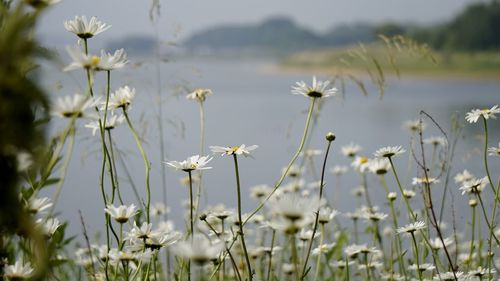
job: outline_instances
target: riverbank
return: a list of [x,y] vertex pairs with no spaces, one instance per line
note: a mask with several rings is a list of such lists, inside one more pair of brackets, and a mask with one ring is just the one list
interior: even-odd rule
[[325,74],[347,73],[351,74],[370,73],[378,73],[379,69],[383,70],[384,76],[405,76],[438,79],[471,79],[500,80],[500,51],[486,51],[473,53],[457,52],[434,52],[427,54],[405,50],[389,49],[379,45],[371,46],[342,48],[307,51],[291,55],[281,61],[279,65],[279,71],[292,72],[311,72]]

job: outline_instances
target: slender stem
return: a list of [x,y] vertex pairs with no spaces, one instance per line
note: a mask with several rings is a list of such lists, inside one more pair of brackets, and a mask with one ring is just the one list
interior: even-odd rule
[[402,186],[397,173],[391,157],[388,157],[389,160],[391,165],[392,170],[398,185],[402,198],[403,198],[407,208],[409,214],[414,221],[416,220],[416,216],[413,211],[409,203],[408,199],[404,194],[404,190]]
[[365,253],[364,256],[364,258],[366,269],[367,280],[369,281],[371,280],[370,269],[368,259],[368,253]]
[[410,233],[412,238],[414,249],[414,253],[417,266],[417,270],[419,278],[420,281],[422,281],[422,273],[420,269],[419,257],[418,248],[416,240],[414,233],[415,232],[412,232]]
[[146,219],[147,223],[150,223],[150,203],[151,199],[150,192],[150,163],[144,150],[140,139],[130,120],[126,110],[127,109],[123,108],[123,112],[126,119],[128,125],[132,133],[144,162],[145,167],[146,189],[147,194],[146,213]]
[[471,237],[469,255],[468,262],[469,264],[469,268],[471,268],[472,264],[472,256],[474,248],[475,236],[475,222],[476,218],[475,211],[475,206],[471,206],[471,215],[472,219],[471,224]]
[[[476,196],[479,201],[484,218],[485,222],[486,222],[489,229],[494,229],[494,227],[490,222],[488,219],[484,204],[481,196],[479,192],[476,192]],[[499,244],[500,246],[500,242],[498,239],[495,234],[491,234],[492,236],[495,240],[498,246]],[[496,204],[495,205],[496,207]]]
[[[316,269],[313,281],[319,280],[318,279],[321,269],[321,261],[322,253],[323,252],[319,251],[316,263]],[[324,239],[324,224],[321,224],[320,227],[320,235],[319,248],[321,249]],[[313,240],[313,237],[311,237],[311,240]]]
[[236,179],[237,191],[238,216],[239,234],[245,257],[246,263],[247,263],[248,273],[249,280],[251,281],[253,277],[253,274],[250,261],[247,250],[244,237],[243,226],[241,202],[241,190],[240,181],[239,170],[238,166],[237,155],[233,153],[233,157],[235,170]]
[[193,201],[192,182],[192,172],[190,171],[188,171],[189,183],[189,187],[190,205],[190,231],[191,239],[193,242],[194,232],[194,227],[193,208]]
[[59,198],[67,173],[67,169],[69,165],[71,158],[74,146],[75,140],[75,130],[74,121],[72,121],[73,126],[69,127],[71,128],[69,132],[69,140],[67,149],[67,153],[60,173],[60,178],[54,194],[52,202],[53,202],[53,205],[51,209],[51,215],[54,210],[57,202]]
[[116,188],[113,188],[113,197],[112,201],[113,203],[114,195],[114,191],[116,190],[120,204],[124,204],[119,187],[118,177],[116,167],[115,157],[114,154],[113,143],[111,134],[111,130],[107,130],[107,134],[109,143],[109,149],[111,161],[109,167],[113,185]]
[[332,141],[329,140],[327,146],[323,163],[320,182],[320,188],[319,195],[318,206],[315,217],[315,221],[311,238],[309,244],[308,249],[304,263],[303,269],[302,270],[301,279],[304,279],[307,267],[309,257],[311,252],[313,241],[314,236],[317,230],[318,225],[319,221],[319,215],[321,204],[322,197],[324,186],[324,179],[326,167],[328,156]]
[[276,231],[274,228],[272,231],[272,235],[270,248],[269,257],[268,265],[267,276],[266,280],[269,281],[270,281],[271,272],[272,268],[272,264],[273,250],[275,241]]
[[[198,155],[204,155],[204,144],[205,126],[205,122],[204,111],[203,102],[199,101],[200,123],[200,139],[199,148],[200,154]],[[200,201],[202,190],[202,175],[203,173],[200,169],[199,174],[199,179],[197,188],[196,201],[196,205],[195,210],[196,218],[198,215]]]
[[[189,185],[190,205],[189,204],[190,211],[190,227],[191,243],[193,243],[194,239],[194,228],[193,209],[193,202],[192,183],[192,176],[191,171],[188,171],[189,181]],[[191,280],[191,262],[189,259],[188,264],[188,280]]]
[[483,155],[485,168],[488,180],[490,184],[490,186],[492,190],[495,195],[495,204],[500,204],[500,199],[498,196],[494,187],[495,187],[491,178],[489,168],[487,155],[488,143],[488,128],[486,118],[485,120],[484,116],[482,117],[484,126],[485,134],[485,138]]
[[291,234],[290,236],[291,242],[291,246],[292,262],[294,266],[296,281],[299,281],[300,279],[299,265],[299,261],[297,253],[297,247],[296,243],[295,234]]
[[275,184],[273,189],[264,200],[262,200],[258,207],[248,216],[243,225],[247,223],[249,219],[253,217],[256,213],[262,209],[264,205],[281,185],[289,171],[292,166],[293,165],[303,149],[306,141],[310,122],[314,108],[314,103],[315,105],[316,98],[312,97],[311,100],[308,112],[304,129],[301,141],[299,147],[287,166],[285,170],[279,179]]

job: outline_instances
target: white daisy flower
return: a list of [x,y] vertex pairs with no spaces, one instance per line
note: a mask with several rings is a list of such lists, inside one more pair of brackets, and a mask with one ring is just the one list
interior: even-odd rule
[[412,264],[408,266],[408,268],[409,270],[417,272],[418,271],[424,272],[425,271],[431,271],[435,269],[435,266],[432,264],[428,263],[424,263],[417,266],[417,264]]
[[400,146],[394,146],[392,147],[388,146],[378,149],[374,154],[374,156],[380,158],[387,157],[387,158],[399,155],[405,153],[403,152],[407,152]]
[[37,226],[43,234],[47,237],[52,237],[55,232],[61,225],[58,219],[56,218],[50,218],[46,220],[38,219],[36,222]]
[[387,195],[387,199],[390,201],[392,201],[396,200],[397,196],[396,192],[389,192]]
[[400,227],[396,230],[397,234],[410,233],[410,234],[415,232],[418,230],[424,229],[427,227],[424,221],[416,221],[416,222],[405,225],[407,226]]
[[157,202],[151,206],[151,209],[150,214],[153,216],[160,217],[170,212],[170,208],[166,206],[165,205],[165,204],[161,202]]
[[346,166],[335,165],[331,170],[331,171],[334,175],[339,176],[343,174],[347,173],[349,168]]
[[412,180],[412,185],[431,184],[438,183],[440,182],[439,179],[438,179],[431,177],[424,177],[418,178],[420,177],[414,177]]
[[30,199],[28,203],[28,211],[33,214],[41,213],[45,211],[45,210],[49,208],[53,205],[48,197],[38,198],[33,198],[35,197],[31,198]]
[[447,145],[447,141],[446,138],[442,137],[437,137],[433,136],[435,137],[431,137],[424,139],[423,138],[423,143],[426,144],[430,144],[436,146],[445,146]]
[[492,147],[488,148],[489,156],[500,156],[500,142],[498,146],[499,147]]
[[423,122],[421,123],[419,119],[415,119],[417,120],[411,120],[405,121],[403,126],[412,132],[419,132],[421,127],[422,131],[426,128],[426,124]]
[[363,173],[369,169],[370,163],[370,159],[366,157],[362,156],[356,156],[351,164],[352,167],[356,170]]
[[145,239],[150,237],[152,232],[152,225],[151,223],[143,222],[141,226],[139,228],[137,225],[135,221],[134,220],[132,229],[127,233],[127,239],[131,240],[136,239]]
[[475,178],[473,174],[472,174],[467,170],[462,171],[464,172],[458,173],[454,176],[455,183],[463,183],[474,179]]
[[211,151],[215,154],[221,153],[221,156],[228,155],[241,155],[246,156],[244,157],[250,156],[250,151],[254,150],[259,147],[256,145],[252,145],[247,147],[243,144],[239,146],[228,147],[216,146],[210,146]]
[[34,269],[29,262],[23,265],[24,264],[20,261],[16,261],[14,265],[8,265],[3,269],[3,273],[7,280],[28,280],[32,275],[34,271]]
[[121,224],[125,223],[126,222],[132,217],[137,214],[138,211],[136,206],[133,203],[129,206],[125,205],[121,205],[117,207],[111,204],[108,204],[104,210],[107,213],[116,221]]
[[[125,116],[122,114],[117,115],[113,113],[112,111],[110,116],[107,116],[104,130],[111,130],[115,128],[121,124],[125,121]],[[86,128],[92,129],[92,135],[95,136],[97,131],[101,129],[100,128],[99,121],[93,121],[85,125]]]
[[[469,271],[467,274],[471,279],[473,278],[477,278],[480,280],[484,280],[490,273],[491,270],[491,274],[497,273],[495,269],[482,268],[480,265],[477,269]],[[486,279],[489,280],[489,279],[490,278]]]
[[173,232],[161,233],[155,232],[146,239],[145,242],[146,247],[150,248],[153,250],[157,250],[161,248],[167,247],[174,244],[179,241],[182,237],[182,233],[175,231]]
[[492,108],[488,109],[487,108],[483,109],[474,109],[467,113],[465,119],[470,123],[476,123],[480,117],[482,117],[487,120],[488,119],[496,119],[496,118],[495,114],[499,114],[500,113],[500,109],[498,105],[494,105]]
[[[129,86],[125,86],[120,88],[110,95],[108,103],[108,108],[113,109],[117,109],[121,108],[125,110],[126,110],[130,109],[130,105],[136,94],[136,92],[135,88],[129,88]],[[101,103],[101,110],[105,109],[105,103]]]
[[340,212],[329,207],[322,207],[324,208],[320,208],[319,214],[318,221],[320,224],[325,224],[329,222],[339,214],[340,214]]
[[194,170],[201,170],[210,169],[213,167],[205,167],[212,159],[207,156],[203,156],[201,157],[198,155],[194,155],[181,162],[176,161],[164,162],[166,164],[178,170],[181,170],[186,172],[190,172]]
[[273,188],[266,184],[260,184],[262,185],[257,185],[250,188],[250,196],[253,198],[259,199],[264,198],[264,197],[269,195],[272,192]]
[[204,236],[200,234],[195,234],[193,237],[193,242],[189,241],[182,241],[177,243],[172,249],[175,254],[183,258],[189,259],[193,262],[199,265],[204,265],[209,262],[217,259],[224,248],[224,242],[218,240],[214,242],[210,241]]
[[53,105],[52,107],[51,114],[62,118],[73,118],[94,117],[94,115],[84,112],[88,109],[96,105],[96,101],[92,98],[78,94],[71,96],[59,97]]
[[462,196],[466,193],[473,194],[478,194],[482,192],[488,183],[488,177],[484,177],[480,179],[475,179],[464,182],[463,181],[463,185],[458,189],[462,191]]
[[318,81],[314,75],[313,78],[313,82],[311,86],[307,85],[304,81],[296,82],[296,86],[292,86],[292,94],[302,95],[307,97],[318,98],[327,97],[335,95],[337,91],[337,89],[333,87],[332,88],[328,88],[330,81]]
[[64,72],[79,69],[96,70],[101,62],[101,57],[95,55],[87,54],[83,53],[81,49],[77,47],[67,47],[66,49],[68,53],[72,60],[70,64],[63,69]]
[[302,152],[301,153],[302,156],[308,158],[312,158],[313,156],[317,156],[322,154],[322,150],[316,149],[307,149]]
[[408,199],[410,199],[414,197],[415,197],[416,193],[412,190],[405,190],[407,189],[403,190],[403,196]]
[[458,271],[453,274],[453,272],[446,272],[438,274],[436,274],[433,278],[433,280],[448,281],[453,281],[458,280],[455,278],[455,274],[459,281],[466,280],[463,272]]
[[373,173],[377,175],[383,175],[387,173],[391,168],[390,161],[386,158],[378,158],[376,159],[371,159],[368,163],[368,169]]
[[99,21],[96,17],[92,17],[89,22],[85,16],[75,16],[75,19],[67,21],[64,24],[66,30],[73,33],[82,39],[88,39],[110,28],[111,26]]
[[336,244],[337,243],[332,243],[328,244],[322,244],[317,247],[313,249],[311,254],[314,256],[317,256],[321,254],[328,254],[333,248]]
[[319,233],[318,232],[314,233],[314,238],[313,235],[313,231],[310,229],[303,229],[299,232],[298,237],[298,239],[304,242],[309,241],[318,237]]
[[439,237],[437,237],[433,239],[429,239],[429,246],[434,250],[438,250],[444,248],[445,245],[447,247],[451,245],[453,243],[453,239],[449,238],[448,237],[443,239],[444,243],[444,245],[443,247],[443,243]]
[[351,157],[351,158],[357,155],[362,149],[362,147],[358,145],[351,142],[350,144],[346,145],[341,147],[341,152],[344,156]]
[[123,48],[121,49],[117,50],[113,53],[115,54],[108,53],[103,50],[101,50],[101,55],[98,63],[96,67],[97,72],[98,71],[110,71],[112,70],[121,68],[125,66],[129,61],[127,58],[127,54],[125,52]]
[[204,102],[207,96],[213,95],[212,91],[209,89],[203,88],[200,88],[196,89],[185,97],[190,100],[196,100],[200,102]]
[[314,213],[321,204],[321,201],[317,198],[303,197],[296,193],[286,193],[279,197],[269,201],[267,203],[273,213],[278,216],[281,220],[273,222],[274,228],[282,230],[288,233],[296,233],[306,225],[312,222]]

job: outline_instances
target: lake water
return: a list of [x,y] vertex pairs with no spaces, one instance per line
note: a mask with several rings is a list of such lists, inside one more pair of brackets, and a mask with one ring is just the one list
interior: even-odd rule
[[[179,60],[161,64],[161,86],[166,155],[160,154],[157,124],[157,90],[155,66],[150,59],[132,61],[132,66],[112,74],[112,90],[126,84],[137,89],[136,99],[129,114],[139,131],[145,134],[145,147],[152,165],[151,178],[152,202],[162,201],[161,170],[166,170],[168,204],[171,209],[170,217],[181,230],[183,211],[181,202],[189,197],[187,189],[179,183],[179,178],[185,176],[183,172],[176,172],[161,163],[165,160],[181,160],[199,153],[199,116],[197,103],[176,94],[179,87],[193,88],[198,87],[210,88],[215,93],[205,101],[206,127],[206,154],[210,145],[232,146],[242,144],[256,144],[260,147],[252,153],[254,158],[240,159],[241,179],[245,193],[252,186],[265,183],[271,185],[279,178],[282,167],[287,164],[299,144],[309,103],[308,98],[290,94],[290,88],[297,81],[311,82],[312,73],[289,73],[270,71],[274,61],[234,60]],[[401,145],[409,151],[410,134],[401,127],[404,121],[417,118],[420,110],[425,110],[449,133],[451,115],[457,113],[464,126],[463,135],[459,142],[452,175],[466,167],[477,176],[482,177],[481,142],[476,136],[482,133],[482,124],[465,124],[464,114],[472,108],[490,107],[500,103],[500,81],[488,81],[457,79],[430,79],[408,78],[403,75],[401,80],[393,79],[389,80],[384,98],[380,100],[375,87],[369,86],[370,95],[366,98],[354,85],[348,85],[345,97],[327,98],[310,140],[310,148],[325,150],[324,136],[329,130],[338,135],[327,165],[350,165],[349,160],[340,154],[340,147],[353,141],[363,147],[363,154],[369,156],[377,149],[384,146]],[[100,150],[98,137],[92,137],[90,130],[83,127],[84,122],[79,120],[75,150],[57,209],[61,218],[70,220],[69,232],[73,234],[81,233],[77,210],[82,211],[91,234],[104,229],[102,201],[99,188]],[[231,158],[216,157],[209,164],[214,168],[205,172],[203,178],[205,192],[201,205],[223,203],[230,207],[236,207],[235,180]],[[144,195],[144,167],[132,136],[125,125],[113,131],[117,147],[124,152],[125,161],[140,192]],[[355,200],[349,191],[359,184],[359,176],[350,171],[337,186],[333,173],[326,176],[326,194],[341,212],[353,211]],[[62,73],[51,67],[42,78],[54,96],[72,94],[78,90],[83,93],[85,82],[83,72]],[[123,172],[120,168],[121,187],[126,203],[137,203]],[[500,120],[490,122],[490,146],[496,146],[500,140]],[[379,199],[385,197],[376,177],[369,176],[370,194]],[[455,208],[464,210],[467,202],[452,182],[455,195]],[[395,160],[404,178],[409,156],[408,152]],[[500,175],[500,159],[489,157],[494,180]],[[104,92],[104,73],[96,77],[96,93]],[[246,211],[252,210],[258,203],[246,195],[243,204]],[[439,135],[439,131],[427,121],[428,126],[424,136]],[[406,186],[417,173],[414,168],[407,176]],[[391,190],[396,190],[392,175],[387,177]],[[320,168],[321,157],[316,157],[316,168]],[[326,75],[319,75],[320,79],[328,79]],[[468,215],[460,211],[459,216]],[[440,199],[442,187],[438,192]]]

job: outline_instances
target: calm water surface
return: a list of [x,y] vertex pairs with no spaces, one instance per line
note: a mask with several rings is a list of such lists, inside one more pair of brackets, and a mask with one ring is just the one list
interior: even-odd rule
[[[112,90],[126,84],[137,89],[136,99],[129,114],[140,132],[144,134],[146,150],[152,164],[152,202],[162,201],[161,170],[166,170],[168,203],[171,210],[170,217],[182,230],[183,202],[188,196],[188,191],[178,181],[185,173],[173,171],[162,164],[162,160],[182,160],[199,152],[199,116],[197,104],[179,95],[179,88],[209,87],[214,93],[205,103],[206,125],[206,154],[210,145],[258,144],[259,148],[253,153],[255,159],[240,159],[241,178],[244,191],[257,184],[273,184],[279,177],[281,169],[289,160],[299,144],[309,102],[307,98],[290,94],[290,87],[297,81],[303,80],[310,84],[312,74],[293,74],[268,71],[271,61],[206,61],[186,60],[164,63],[161,67],[161,88],[166,155],[160,153],[157,120],[158,101],[155,65],[149,60],[136,60],[130,68],[112,74]],[[449,133],[451,115],[456,114],[463,124],[466,112],[473,108],[489,107],[500,102],[500,81],[410,79],[403,76],[402,80],[390,79],[384,98],[380,99],[375,88],[369,86],[370,95],[366,97],[354,86],[348,86],[346,96],[327,99],[311,135],[310,148],[325,149],[324,135],[332,130],[337,136],[328,165],[349,165],[349,161],[339,153],[340,147],[352,141],[362,146],[364,155],[370,156],[379,147],[391,145],[402,145],[408,150],[411,135],[401,127],[405,120],[417,118],[420,110],[425,110]],[[57,209],[61,218],[71,221],[69,229],[72,234],[79,234],[78,210],[82,211],[91,234],[104,229],[103,204],[99,189],[100,149],[98,138],[91,135],[91,131],[83,127],[85,122],[79,121],[75,151]],[[222,203],[235,208],[236,196],[232,159],[216,157],[210,164],[214,169],[205,172],[203,205]],[[482,124],[466,124],[458,146],[452,175],[465,167],[478,176],[482,176],[481,140],[476,136],[482,132]],[[121,151],[139,192],[144,195],[144,168],[132,136],[126,127],[123,126],[113,131],[117,149]],[[353,211],[355,200],[349,191],[359,184],[359,176],[350,171],[338,184],[331,172],[326,178],[327,197],[343,212]],[[85,84],[83,72],[63,73],[52,69],[44,77],[47,87],[57,96],[82,92]],[[123,170],[119,170],[123,197],[126,202],[137,204]],[[415,168],[406,174],[409,152],[395,160],[408,186],[410,177],[416,176]],[[385,194],[376,177],[369,176],[370,195],[381,200]],[[500,140],[500,121],[491,122],[490,146],[497,145]],[[455,196],[455,208],[463,210],[466,202],[452,183]],[[500,160],[490,157],[494,179],[500,175]],[[96,93],[104,92],[104,74],[100,74],[96,79]],[[244,200],[244,209],[250,212],[257,204],[248,195]],[[439,136],[439,131],[430,125],[425,136]],[[391,174],[388,178],[390,189],[397,190]],[[322,158],[318,157],[315,164],[318,169]],[[458,211],[459,219],[468,214]],[[437,187],[439,196],[443,187]]]

